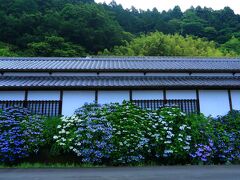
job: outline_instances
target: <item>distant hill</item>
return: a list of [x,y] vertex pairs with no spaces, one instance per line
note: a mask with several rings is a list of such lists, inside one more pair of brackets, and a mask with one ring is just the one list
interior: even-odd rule
[[144,11],[133,8],[129,9],[125,9],[114,1],[108,5],[95,3],[94,0],[6,0],[0,0],[0,56],[86,56],[87,54],[94,55],[107,49],[110,54],[116,46],[125,46],[141,36],[157,31],[167,34],[178,34],[184,37],[191,35],[203,38],[209,41],[214,41],[216,48],[223,52],[222,55],[230,54],[236,56],[240,54],[239,50],[240,44],[240,16],[234,13],[228,6],[221,10],[214,11],[213,9],[197,7],[188,9],[184,12],[181,11],[180,7],[176,6],[172,10],[160,12],[156,9]]

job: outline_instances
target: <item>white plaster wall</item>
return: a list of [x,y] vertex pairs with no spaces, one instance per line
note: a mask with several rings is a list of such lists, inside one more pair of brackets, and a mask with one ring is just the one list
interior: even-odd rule
[[25,92],[23,91],[0,91],[0,100],[24,100],[25,98]]
[[240,110],[240,90],[231,90],[232,102],[233,109],[238,110]]
[[163,99],[163,91],[161,90],[133,90],[132,93],[132,99],[135,100],[156,100]]
[[189,73],[146,73],[146,76],[189,76]]
[[116,103],[121,103],[125,100],[129,100],[130,97],[129,92],[130,91],[99,91],[98,94],[98,102],[99,104]]
[[29,91],[28,94],[28,100],[40,100],[38,101],[47,100],[60,100],[60,91]]
[[95,91],[64,91],[63,94],[63,115],[66,116],[72,116],[76,109],[77,109],[84,105],[86,103],[93,103],[95,100]]
[[200,108],[201,112],[207,116],[211,115],[214,117],[218,116],[219,115],[223,115],[227,114],[230,109],[229,99],[227,90],[200,90],[199,92]]
[[169,99],[194,99],[198,98],[196,96],[196,90],[167,90],[166,93],[166,98]]

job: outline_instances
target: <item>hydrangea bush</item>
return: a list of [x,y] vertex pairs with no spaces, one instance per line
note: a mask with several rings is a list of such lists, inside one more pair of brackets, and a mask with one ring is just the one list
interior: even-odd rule
[[222,163],[239,161],[240,159],[240,111],[233,111],[224,116],[220,116],[216,118],[208,117],[209,118],[202,116],[204,115],[192,116],[189,119],[189,121],[193,130],[192,132],[194,143],[193,150],[191,154],[190,154],[194,161],[195,162],[207,164],[216,163]]
[[148,143],[149,139],[146,138],[145,135],[150,129],[149,128],[146,119],[148,119],[148,114],[143,110],[133,104],[129,102],[124,102],[120,105],[116,104],[111,108],[115,110],[107,116],[108,121],[111,122],[113,130],[113,135],[112,139],[113,147],[113,151],[111,154],[111,158],[115,164],[123,164],[140,162],[144,161],[144,148],[149,146]]
[[188,126],[185,121],[186,117],[186,115],[179,110],[181,109],[176,108],[172,108],[166,107],[156,112],[150,113],[150,121],[152,122],[151,131],[147,134],[152,136],[150,137],[151,141],[150,142],[151,148],[155,153],[155,158],[163,158],[182,159],[187,157],[190,150],[191,136],[189,130],[190,132],[191,127]]
[[214,132],[214,137],[213,137],[215,144],[216,148],[215,155],[217,159],[218,157],[220,162],[230,162],[240,160],[240,111],[231,111],[233,112],[229,112],[226,116],[221,116],[214,120],[213,122]]
[[216,118],[209,117],[199,114],[186,115],[177,108],[173,107],[168,107],[162,108],[156,111],[144,110],[136,106],[130,102],[124,102],[121,104],[109,104],[105,105],[91,104],[87,104],[77,110],[73,116],[53,119],[36,115],[32,115],[30,111],[24,108],[14,107],[6,108],[0,111],[0,161],[4,163],[15,163],[40,151],[40,155],[47,148],[52,147],[68,153],[67,155],[78,157],[73,161],[79,161],[83,163],[126,165],[138,163],[153,162],[164,164],[190,163],[201,164],[240,163],[240,111],[233,111],[224,116],[220,116]]
[[66,150],[66,151],[75,153],[77,156],[81,157],[81,161],[85,163],[100,163],[104,162],[108,160],[112,151],[113,147],[111,143],[112,133],[112,128],[111,124],[107,121],[106,116],[103,116],[100,105],[86,105],[76,111],[75,116],[62,118],[62,124],[57,127],[59,131],[58,135],[54,136],[54,138],[58,144]]
[[190,154],[190,155],[194,160],[195,161],[198,163],[208,163],[208,164],[213,161],[212,160],[214,157],[214,153],[216,149],[212,140],[209,139],[208,143],[206,144],[195,144],[193,148],[195,151],[191,153]]
[[39,151],[39,146],[44,142],[43,133],[43,125],[44,119],[40,116],[36,115],[32,115],[30,111],[24,108],[16,107],[10,107],[6,108],[0,112],[0,161],[6,163],[17,161],[23,158],[28,157],[31,153],[35,152],[35,153]]
[[85,105],[77,110],[74,116],[62,119],[62,125],[58,126],[59,131],[58,135],[54,137],[58,144],[68,152],[72,152],[81,157],[82,162],[93,163],[100,163],[109,162],[116,165],[121,164],[129,164],[152,161],[170,164],[179,163],[203,163],[207,164],[214,163],[239,161],[239,120],[240,115],[234,114],[234,117],[229,115],[215,119],[196,114],[189,116],[181,112],[179,108],[171,107],[166,107],[156,111],[143,110],[130,102],[124,102],[121,104],[111,104],[102,106],[95,104]]

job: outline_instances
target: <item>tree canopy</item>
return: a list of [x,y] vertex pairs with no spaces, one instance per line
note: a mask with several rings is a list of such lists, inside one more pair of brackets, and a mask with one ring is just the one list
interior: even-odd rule
[[216,48],[216,44],[214,42],[210,42],[202,39],[190,36],[184,37],[178,34],[172,35],[165,35],[160,32],[155,32],[148,35],[142,35],[129,43],[123,46],[119,46],[115,47],[111,52],[106,50],[102,53],[105,55],[130,56],[206,56],[204,57],[212,56],[216,57],[229,55],[231,54],[225,54]]
[[[221,10],[214,10],[210,8],[192,7],[184,12],[177,6],[167,11],[160,12],[155,8],[151,10],[139,10],[133,7],[129,9],[125,9],[114,1],[109,4],[103,3],[96,3],[92,0],[6,0],[0,0],[0,38],[2,52],[0,55],[13,56],[17,55],[22,56],[76,56],[95,55],[107,48],[111,53],[115,46],[121,47],[126,44],[128,46],[133,42],[139,41],[143,36],[157,31],[162,33],[176,36],[175,34],[182,35],[180,39],[185,38],[187,42],[196,40],[198,39],[189,36],[194,36],[215,42],[208,42],[209,49],[213,49],[213,45],[224,54],[239,55],[240,21],[240,15],[234,13],[233,9],[226,7]],[[174,48],[169,55],[176,55],[180,54],[195,55],[190,53],[180,53]],[[184,48],[191,49],[191,47],[186,47]],[[193,53],[194,51],[187,50]]]

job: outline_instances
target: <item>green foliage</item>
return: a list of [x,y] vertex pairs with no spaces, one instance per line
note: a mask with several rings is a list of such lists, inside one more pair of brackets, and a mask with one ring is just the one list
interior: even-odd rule
[[240,157],[240,138],[239,140],[240,134],[240,111],[235,110],[230,112],[227,115],[218,117],[214,122],[213,120],[214,132],[214,137],[212,137],[213,140],[216,145],[215,155],[216,153],[220,160],[220,161],[225,162],[229,161],[230,162],[238,161]]
[[0,114],[0,162],[5,163],[12,163],[29,156],[32,153],[38,153],[40,145],[42,145],[45,140],[44,140],[42,132],[43,132],[43,120],[41,116],[36,115],[32,115],[30,111],[24,108],[18,107],[9,107],[3,109]]
[[103,54],[107,55],[132,56],[203,56],[207,57],[208,56],[212,56],[217,57],[226,55],[216,48],[216,44],[214,42],[210,42],[196,37],[188,36],[185,38],[182,36],[177,34],[173,35],[165,35],[160,32],[155,32],[148,35],[141,35],[141,37],[136,38],[125,46],[119,46],[114,48],[112,52],[110,52],[107,50],[104,51]]
[[114,148],[111,157],[114,163],[119,164],[123,164],[140,162],[144,160],[143,153],[143,149],[148,146],[145,136],[148,131],[149,133],[149,122],[145,120],[149,118],[146,112],[133,104],[129,102],[123,102],[122,106],[117,104],[114,107],[114,111],[107,116],[108,121],[112,124],[113,129],[113,133],[112,142]]
[[1,56],[4,57],[18,56],[16,53],[11,50],[11,47],[5,44],[0,42],[0,58]]
[[44,126],[43,130],[43,134],[45,141],[46,144],[53,144],[53,136],[58,133],[58,129],[56,127],[62,123],[62,121],[60,117],[48,117],[48,118],[46,117],[44,121],[43,127]]
[[[156,144],[156,150],[161,147],[164,147],[164,151],[159,154],[160,153],[156,154],[159,156],[163,156],[164,158],[168,158],[175,163],[179,162],[179,160],[182,161],[187,159],[190,151],[191,145],[190,143],[192,139],[192,137],[190,134],[191,127],[187,125],[186,116],[179,108],[169,107],[165,107],[167,108],[161,108],[161,109],[157,111],[158,119],[160,119],[160,127],[158,123],[157,131],[154,133],[162,132],[161,136],[163,140],[157,143]],[[153,127],[156,126],[156,122],[153,126]]]
[[31,43],[28,45],[30,49],[28,50],[31,52],[32,56],[49,57],[51,56],[56,57],[65,57],[84,56],[85,54],[84,49],[80,46],[75,45],[71,43],[67,42],[61,37],[52,36],[50,37],[45,37],[45,41],[41,42],[35,42]]
[[227,52],[230,53],[240,55],[240,38],[238,38],[232,37],[232,38],[221,46],[222,50]]
[[130,165],[142,163],[171,164],[205,164],[236,163],[240,162],[240,111],[233,111],[224,116],[220,116],[216,118],[206,117],[202,114],[193,114],[188,116],[181,112],[180,108],[172,107],[168,107],[162,108],[156,111],[144,110],[136,106],[130,102],[124,102],[121,104],[107,104],[102,106],[95,104],[87,104],[77,110],[73,116],[69,117],[62,117],[48,118],[36,115],[32,115],[27,109],[17,108],[8,108],[1,110],[0,127],[1,134],[0,137],[0,151],[1,161],[17,163],[19,159],[31,156],[21,162],[52,162],[97,164],[120,165]]
[[[221,10],[214,10],[210,8],[192,7],[184,12],[181,11],[180,7],[177,6],[167,11],[160,12],[155,8],[151,11],[136,10],[135,8],[129,9],[125,9],[114,1],[108,5],[104,4],[105,9],[111,11],[119,23],[125,30],[134,34],[145,33],[157,31],[160,31],[167,34],[172,33],[178,33],[184,35],[196,35],[203,38],[208,38],[209,40],[213,40],[219,43],[223,43],[227,41],[234,33],[239,32],[239,15],[234,14],[233,10],[227,7]],[[205,28],[211,28],[211,35],[205,32]],[[178,23],[172,23],[172,21],[178,19]]]
[[[110,48],[115,45],[120,45],[122,41],[127,40],[131,37],[130,33],[126,33],[114,18],[102,6],[98,5],[92,0],[63,0],[59,1],[53,0],[47,0],[43,2],[35,0],[12,0],[8,2],[0,1],[0,14],[1,18],[0,27],[0,41],[18,46],[19,51],[23,51],[25,55],[44,56],[83,56],[87,53],[95,54],[97,52],[106,48]],[[52,45],[56,43],[57,47]]]
[[101,108],[97,105],[92,104],[88,105],[85,105],[81,108],[77,110],[75,115],[71,117],[62,118],[62,124],[58,126],[59,132],[54,137],[58,145],[64,149],[65,151],[73,153],[79,157],[81,157],[81,162],[86,163],[101,163],[105,160],[109,158],[112,151],[111,136],[112,138],[112,130],[111,123],[107,122],[106,116],[102,115]]
[[188,125],[191,127],[190,133],[192,137],[192,142],[195,144],[203,143],[208,141],[209,137],[213,137],[214,135],[214,128],[212,124],[213,119],[209,117],[207,117],[202,114],[193,114],[189,116],[188,115],[186,120]]
[[[121,50],[115,50],[110,54],[131,55],[142,55],[146,54],[155,55],[162,55],[205,56],[223,56],[226,54],[233,56],[239,56],[238,40],[230,38],[234,37],[239,38],[240,24],[240,15],[234,14],[233,10],[227,7],[221,10],[215,10],[208,8],[192,7],[184,12],[177,6],[170,10],[160,12],[155,8],[152,10],[138,10],[133,7],[129,9],[125,9],[114,1],[109,4],[98,4],[91,0],[46,0],[42,1],[38,0],[0,0],[0,41],[12,45],[17,48],[12,53],[12,48],[6,45],[0,49],[0,56],[84,56],[87,54],[95,55],[105,49],[111,50],[116,46],[120,46],[141,34],[147,34],[157,31],[167,34],[179,34],[185,36],[187,41],[192,41],[189,36],[195,36],[216,42],[217,46],[224,44],[221,49],[224,53],[219,52],[215,47],[214,43],[210,42],[206,44],[197,44],[205,47],[198,49],[192,48],[190,42],[183,47],[177,43],[170,45],[165,42],[169,47],[159,52],[160,44],[153,41],[151,44],[159,46],[155,47],[151,47],[147,52],[134,49],[128,48],[131,44],[121,48]],[[144,37],[140,37],[133,41],[141,46],[145,46],[137,40]],[[50,37],[57,44],[56,48],[49,40]],[[178,46],[173,51],[169,50],[174,45]],[[187,49],[186,52],[182,49]]]

